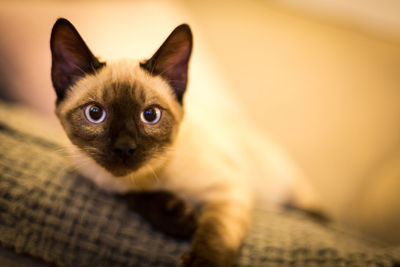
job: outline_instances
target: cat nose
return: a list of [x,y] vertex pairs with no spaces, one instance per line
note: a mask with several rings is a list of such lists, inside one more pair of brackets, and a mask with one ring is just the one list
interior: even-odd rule
[[136,145],[132,143],[122,142],[116,142],[118,143],[114,144],[113,151],[115,154],[123,160],[126,160],[133,156],[136,150]]

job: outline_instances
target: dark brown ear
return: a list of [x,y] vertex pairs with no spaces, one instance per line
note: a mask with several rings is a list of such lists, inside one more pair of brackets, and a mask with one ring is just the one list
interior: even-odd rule
[[148,60],[142,63],[141,66],[153,75],[161,75],[170,85],[173,89],[179,102],[182,103],[183,95],[186,89],[188,77],[188,66],[192,48],[192,34],[190,28],[187,24],[182,24],[175,29],[152,57]]
[[99,62],[97,58],[93,55],[73,25],[67,19],[60,18],[55,23],[52,30],[50,43],[52,56],[52,64],[51,73],[53,85],[57,95],[58,101],[62,100],[65,95],[66,90],[72,86],[77,80],[88,74],[94,73],[94,71],[102,67],[106,63]]

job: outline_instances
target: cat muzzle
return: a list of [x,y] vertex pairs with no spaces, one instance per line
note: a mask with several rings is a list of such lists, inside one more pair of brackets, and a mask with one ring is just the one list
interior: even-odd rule
[[124,163],[134,156],[137,147],[135,144],[131,143],[121,142],[117,142],[113,147],[113,153],[123,161]]

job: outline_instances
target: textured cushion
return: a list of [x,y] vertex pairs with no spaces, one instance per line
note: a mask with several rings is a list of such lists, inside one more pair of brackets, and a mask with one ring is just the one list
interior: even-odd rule
[[[178,241],[166,236],[151,228],[147,222],[127,207],[123,200],[99,190],[89,181],[79,176],[74,170],[65,151],[52,130],[43,126],[17,109],[1,105],[0,110],[0,244],[9,251],[41,259],[49,263],[66,266],[176,266],[180,255],[189,248],[190,242]],[[323,226],[298,213],[279,211],[272,211],[259,208],[253,212],[253,222],[238,259],[237,266],[274,266],[291,265],[340,266],[344,265],[359,266],[393,266],[400,261],[400,249],[387,247],[376,242],[365,240],[332,226]]]

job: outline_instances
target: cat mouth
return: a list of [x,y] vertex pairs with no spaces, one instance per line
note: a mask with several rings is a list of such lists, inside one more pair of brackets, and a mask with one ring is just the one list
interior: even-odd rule
[[119,177],[121,177],[133,172],[137,170],[143,165],[142,161],[126,160],[118,160],[116,161],[108,162],[104,162],[100,163],[104,168],[114,176]]
[[111,155],[107,154],[98,153],[96,154],[88,155],[91,157],[101,166],[107,171],[111,174],[116,177],[122,177],[136,171],[142,167],[146,161],[146,157],[142,152],[140,155],[138,154],[128,158],[119,157],[115,155]]
[[119,168],[120,169],[116,168],[112,168],[114,169],[107,169],[107,171],[109,171],[113,176],[117,177],[121,177],[125,176],[134,171],[134,170],[125,169]]

